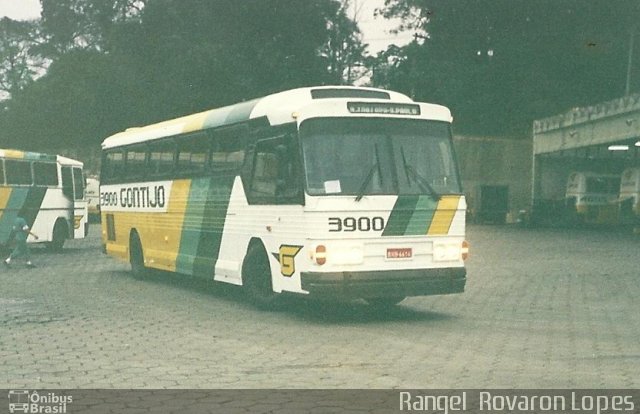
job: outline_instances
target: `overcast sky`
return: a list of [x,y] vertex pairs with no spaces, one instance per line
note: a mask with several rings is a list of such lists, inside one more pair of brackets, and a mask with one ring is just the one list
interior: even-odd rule
[[[364,37],[364,42],[370,44],[370,53],[374,54],[379,51],[385,49],[388,44],[395,43],[399,45],[405,44],[411,40],[411,34],[407,33],[399,35],[393,35],[388,32],[393,27],[395,23],[387,21],[380,17],[374,18],[373,14],[375,9],[383,5],[384,0],[352,0],[353,12],[357,11],[357,15],[355,16],[359,23]],[[0,0],[0,17],[7,16],[15,20],[35,19],[40,17],[40,4],[39,0]]]
[[39,0],[0,0],[0,17],[4,17],[7,16],[15,20],[19,20],[34,19],[40,17],[40,4]]

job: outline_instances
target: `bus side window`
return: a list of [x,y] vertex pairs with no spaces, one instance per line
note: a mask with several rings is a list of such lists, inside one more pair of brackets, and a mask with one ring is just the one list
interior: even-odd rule
[[57,164],[53,163],[38,162],[34,162],[33,167],[34,185],[39,186],[47,186],[54,187],[58,185]]
[[145,173],[146,158],[147,152],[146,146],[139,146],[139,147],[128,148],[126,155],[125,172],[126,176],[132,178],[136,179],[140,179],[144,177]]
[[244,164],[245,156],[246,139],[247,129],[245,126],[238,126],[214,131],[213,130],[211,142],[211,171],[218,173],[227,173],[234,174],[238,172]]
[[84,176],[81,168],[73,168],[73,176],[74,186],[75,200],[82,200],[84,197]]
[[179,138],[178,144],[177,171],[178,175],[186,175],[204,173],[207,161],[209,150],[209,143],[205,133],[197,133],[189,137]]
[[4,185],[5,184],[4,167],[4,160],[0,159],[0,185]]
[[300,193],[295,174],[295,163],[296,155],[291,141],[282,136],[275,138],[267,139],[257,142],[255,149],[252,173],[250,183],[250,198],[258,204],[301,204]]
[[30,162],[25,161],[11,160],[5,160],[6,176],[6,180],[7,184],[12,185],[32,185],[31,166]]
[[155,142],[150,144],[150,152],[148,170],[149,175],[154,178],[170,177],[173,173],[174,169],[176,146],[172,139],[168,141]]
[[123,174],[124,170],[124,156],[122,151],[110,151],[112,152],[107,152],[103,160],[103,164],[101,176],[102,181],[105,183],[113,182],[117,178]]
[[64,166],[61,168],[62,178],[62,184],[63,194],[72,201],[74,199],[73,180],[72,168]]

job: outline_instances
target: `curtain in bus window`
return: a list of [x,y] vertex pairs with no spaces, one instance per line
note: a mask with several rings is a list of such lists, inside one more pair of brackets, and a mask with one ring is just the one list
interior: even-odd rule
[[199,134],[193,137],[187,138],[178,143],[178,148],[177,169],[179,174],[192,173],[196,173],[203,172],[206,166],[208,151],[209,153],[209,143],[204,134]]
[[57,168],[57,164],[53,163],[37,162],[33,162],[33,168],[34,184],[37,186],[57,186],[59,182],[58,179]]
[[215,171],[236,171],[240,169],[244,162],[245,154],[244,147],[245,145],[244,140],[234,134],[230,132],[218,132],[216,133],[212,142],[211,159],[211,168]]
[[146,151],[146,147],[133,147],[135,148],[128,149],[126,155],[126,165],[125,163],[126,176],[132,178],[140,178],[144,176],[145,172]]
[[163,176],[168,176],[173,172],[174,162],[175,144],[172,142],[159,142],[150,144],[150,150],[149,165],[148,167],[150,175],[154,177]]
[[30,162],[26,161],[10,160],[5,160],[6,178],[7,184],[12,185],[32,185],[31,168]]
[[122,151],[114,151],[112,152],[108,152],[105,157],[102,169],[102,180],[105,182],[109,182],[115,178],[119,177],[123,173],[124,165],[124,157]]

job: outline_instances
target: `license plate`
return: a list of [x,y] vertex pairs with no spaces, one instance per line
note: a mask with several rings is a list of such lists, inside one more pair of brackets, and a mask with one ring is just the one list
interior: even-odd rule
[[402,259],[411,258],[412,256],[412,248],[389,248],[387,249],[386,258],[389,259]]

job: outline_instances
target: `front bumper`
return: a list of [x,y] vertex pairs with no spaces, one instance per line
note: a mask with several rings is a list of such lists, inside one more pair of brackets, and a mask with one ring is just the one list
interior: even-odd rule
[[311,296],[346,299],[365,298],[398,297],[463,293],[466,281],[466,270],[463,266],[459,268],[427,269],[395,270],[391,271],[333,272],[326,273],[314,272],[302,272],[301,277],[302,289],[308,291]]

